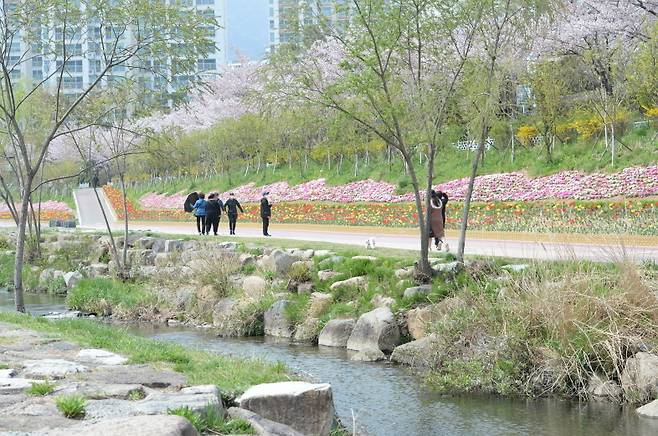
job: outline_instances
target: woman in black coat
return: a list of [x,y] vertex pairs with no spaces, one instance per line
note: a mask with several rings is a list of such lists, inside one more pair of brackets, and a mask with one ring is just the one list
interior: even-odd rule
[[210,234],[210,232],[212,226],[214,235],[218,235],[218,229],[221,218],[221,214],[224,207],[222,201],[218,197],[218,193],[211,193],[208,198],[206,206],[206,234]]

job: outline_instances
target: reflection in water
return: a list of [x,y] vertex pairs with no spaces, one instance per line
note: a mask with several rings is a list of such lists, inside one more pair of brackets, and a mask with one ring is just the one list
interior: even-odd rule
[[[291,344],[267,338],[219,338],[208,332],[184,328],[128,327],[137,334],[219,353],[283,362],[291,369],[315,381],[332,383],[337,412],[344,424],[351,426],[353,415],[359,428],[372,435],[476,435],[480,436],[515,435],[551,436],[556,435],[629,435],[653,436],[658,434],[658,422],[639,418],[632,408],[615,406],[605,403],[582,403],[550,399],[535,400],[523,399],[509,399],[485,396],[463,396],[459,397],[441,396],[426,389],[419,378],[402,367],[378,363],[350,362],[347,350]],[[37,313],[62,310],[63,300],[47,296],[27,296],[30,312]],[[0,291],[0,310],[14,307],[10,295]]]

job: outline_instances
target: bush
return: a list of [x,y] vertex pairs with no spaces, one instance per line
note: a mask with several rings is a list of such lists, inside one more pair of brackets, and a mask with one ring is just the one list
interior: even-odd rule
[[304,262],[295,262],[291,267],[288,273],[288,277],[292,280],[299,283],[306,282],[311,280],[311,270],[308,265]]
[[0,250],[10,250],[14,249],[14,247],[7,238],[3,237],[0,237]]
[[58,397],[55,401],[57,407],[60,412],[66,417],[70,419],[80,419],[84,417],[85,413],[86,401],[85,397],[81,395],[74,394],[72,395],[66,395]]
[[26,390],[26,394],[30,396],[43,396],[48,395],[54,391],[55,385],[46,380],[46,381],[42,382],[32,383],[32,385]]
[[195,412],[187,406],[168,410],[168,414],[184,417],[191,423],[200,434],[254,434],[254,431],[248,422],[240,419],[234,420],[225,420],[223,416],[218,412],[216,408],[209,406],[201,413]]

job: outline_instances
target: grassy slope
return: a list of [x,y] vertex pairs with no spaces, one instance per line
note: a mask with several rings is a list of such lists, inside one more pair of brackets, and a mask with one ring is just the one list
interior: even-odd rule
[[[559,171],[576,169],[588,172],[602,171],[607,172],[618,171],[625,167],[654,164],[658,161],[658,139],[654,130],[646,129],[635,129],[623,136],[622,140],[630,149],[619,146],[615,167],[610,167],[610,152],[603,154],[604,147],[602,141],[579,141],[573,144],[557,145],[554,153],[552,162],[548,162],[544,150],[539,148],[525,148],[517,145],[515,161],[511,163],[511,149],[507,147],[488,152],[480,168],[480,174],[488,174],[521,171],[533,176],[548,175]],[[317,163],[310,161],[308,171],[302,171],[299,164],[293,163],[291,168],[285,165],[276,168],[263,169],[257,174],[252,171],[247,174],[242,170],[233,172],[226,176],[218,176],[207,179],[182,179],[154,184],[140,184],[129,191],[131,199],[136,200],[147,192],[190,192],[196,190],[225,190],[252,182],[258,185],[268,184],[285,180],[292,185],[322,177],[326,179],[329,184],[336,185],[369,178],[386,181],[396,184],[403,191],[409,191],[410,181],[399,158],[394,158],[391,164],[385,161],[372,159],[366,168],[361,156],[358,170],[355,175],[353,161],[346,158],[340,171],[334,161],[331,172],[327,170],[326,162]],[[470,172],[472,153],[463,152],[452,149],[444,149],[437,158],[435,182],[439,183],[464,177]]]
[[105,349],[129,357],[131,363],[151,363],[167,366],[186,375],[190,384],[214,384],[219,386],[223,394],[233,396],[256,384],[286,380],[288,379],[283,365],[266,363],[253,359],[242,359],[189,349],[182,346],[148,339],[133,335],[121,328],[107,326],[93,321],[76,319],[72,320],[51,321],[15,313],[0,313],[0,321],[14,324],[38,331],[59,335],[64,339],[86,346]]

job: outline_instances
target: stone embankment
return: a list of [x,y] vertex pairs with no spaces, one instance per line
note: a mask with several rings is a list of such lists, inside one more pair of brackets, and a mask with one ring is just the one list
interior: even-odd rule
[[[172,410],[184,408],[202,415],[211,414],[246,420],[259,435],[328,435],[335,425],[331,385],[300,382],[273,383],[254,386],[237,399],[234,407],[227,407],[217,386],[212,385],[190,386],[184,375],[170,370],[142,364],[131,364],[125,357],[100,349],[86,349],[52,336],[0,322],[0,425],[0,435],[60,435],[83,434],[92,435],[189,436],[198,435],[197,431],[187,419],[169,414]],[[84,399],[84,408],[79,419],[68,419],[58,407],[58,400],[75,394]]]

